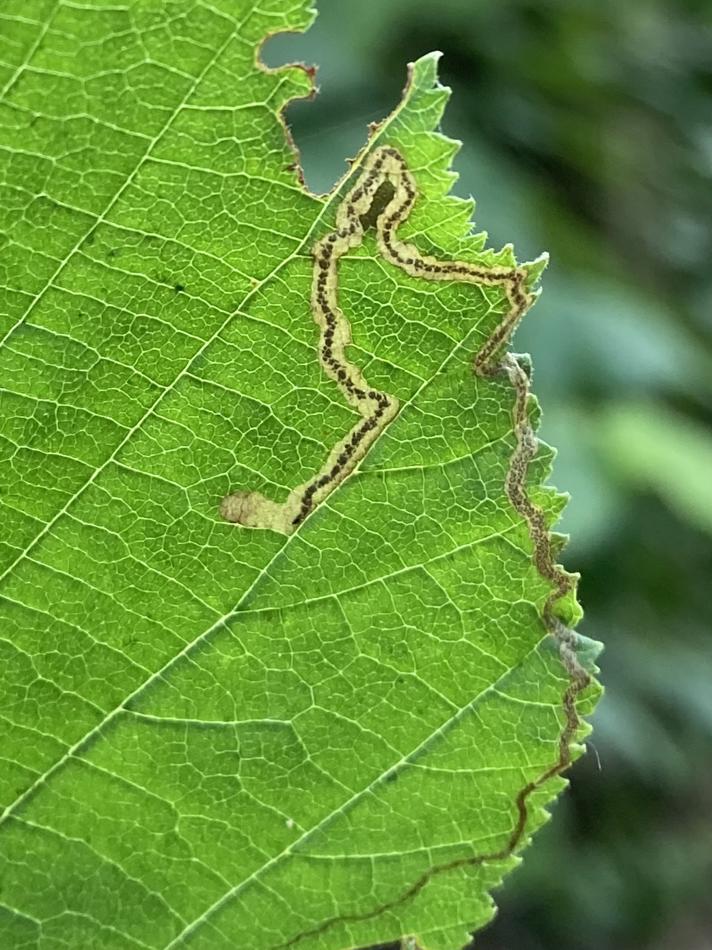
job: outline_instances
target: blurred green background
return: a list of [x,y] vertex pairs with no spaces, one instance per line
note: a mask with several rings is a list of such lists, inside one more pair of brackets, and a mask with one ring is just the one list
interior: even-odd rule
[[458,193],[477,197],[477,225],[489,231],[492,246],[512,241],[521,261],[550,250],[543,297],[516,337],[515,348],[534,355],[535,387],[545,412],[541,435],[559,448],[553,481],[573,495],[561,528],[571,534],[565,565],[582,573],[583,633],[607,643],[601,666],[607,694],[596,716],[592,748],[570,773],[572,786],[525,861],[497,898],[501,913],[477,941],[478,950],[704,950],[712,949],[712,655],[710,633],[712,570],[712,9],[710,0],[321,0],[319,19],[307,36],[275,36],[264,48],[264,60],[274,66],[294,59],[319,64],[317,101],[295,103],[287,113],[312,190],[327,191],[365,140],[367,123],[387,114],[400,97],[407,62],[432,49],[443,50],[442,80],[454,89],[443,131],[465,142],[456,162]]

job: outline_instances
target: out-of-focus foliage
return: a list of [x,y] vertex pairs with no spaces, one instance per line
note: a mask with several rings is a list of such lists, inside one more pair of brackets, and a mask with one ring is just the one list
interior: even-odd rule
[[535,356],[537,390],[547,411],[541,433],[560,448],[554,480],[574,496],[561,525],[574,536],[564,560],[583,573],[584,632],[607,643],[602,669],[609,692],[597,715],[596,757],[588,756],[573,772],[573,789],[526,864],[499,899],[502,914],[478,942],[478,950],[701,950],[710,947],[712,844],[708,804],[712,790],[712,709],[709,587],[712,574],[712,227],[712,9],[707,0],[509,0],[358,0],[329,0],[306,38],[278,37],[264,51],[270,64],[294,58],[320,62],[321,99],[291,107],[289,115],[312,188],[325,191],[343,170],[342,155],[355,153],[365,136],[365,122],[381,117],[404,81],[400,64],[434,47],[444,50],[443,76],[456,90],[445,130],[467,142],[457,161],[460,193],[478,195],[478,226],[489,228],[493,245],[511,238],[524,259],[547,247],[553,255],[544,298],[515,343]]

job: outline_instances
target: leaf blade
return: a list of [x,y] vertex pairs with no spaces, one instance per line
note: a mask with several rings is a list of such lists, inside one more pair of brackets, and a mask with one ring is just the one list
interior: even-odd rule
[[[215,525],[216,500],[241,477],[284,491],[279,474],[298,459],[304,472],[313,471],[349,418],[316,362],[308,303],[311,269],[309,236],[298,252],[279,250],[285,269],[246,294],[236,316],[223,307],[220,342],[200,349],[195,376],[184,373],[161,414],[143,422],[62,526],[48,531],[30,572],[14,574],[7,593],[52,615],[60,604],[63,623],[91,641],[86,622],[98,618],[104,638],[126,667],[117,671],[104,654],[92,667],[97,684],[91,692],[75,670],[56,705],[70,722],[62,766],[39,778],[8,826],[48,838],[34,847],[55,873],[46,884],[17,875],[13,900],[38,914],[68,895],[74,907],[92,907],[88,922],[44,920],[44,931],[87,941],[100,929],[106,939],[142,945],[275,946],[297,941],[306,947],[364,944],[408,932],[442,932],[432,908],[453,908],[446,878],[478,892],[461,916],[462,927],[480,925],[492,913],[486,892],[513,860],[474,861],[434,874],[483,842],[470,816],[454,844],[430,812],[451,783],[441,783],[418,803],[418,768],[408,773],[410,812],[434,840],[414,856],[400,855],[395,876],[391,852],[337,863],[324,847],[306,855],[303,873],[292,851],[345,813],[354,792],[346,750],[358,749],[362,803],[371,784],[403,788],[397,761],[416,755],[466,701],[489,653],[480,646],[476,662],[460,653],[468,683],[458,684],[446,625],[436,619],[467,583],[478,541],[485,553],[475,569],[494,579],[507,563],[501,594],[488,583],[488,604],[468,603],[469,628],[487,643],[489,623],[511,623],[513,577],[524,589],[511,664],[489,670],[490,689],[528,657],[527,676],[548,699],[531,707],[527,729],[549,737],[538,744],[550,751],[561,741],[564,671],[547,644],[540,617],[551,588],[532,566],[526,526],[500,501],[512,450],[511,393],[505,384],[476,384],[470,360],[496,323],[501,302],[483,296],[474,329],[452,319],[459,291],[449,287],[423,301],[402,274],[395,281],[399,295],[410,291],[425,322],[450,332],[440,348],[452,350],[421,387],[414,368],[398,373],[394,358],[379,357],[383,328],[354,340],[372,371],[404,385],[405,409],[353,475],[292,540]],[[373,142],[391,141],[408,150],[429,212],[407,223],[418,237],[425,226],[454,253],[480,260],[481,242],[466,235],[467,205],[446,198],[451,143],[426,132],[438,122],[445,93],[434,85],[434,58],[416,63],[407,97]],[[425,589],[433,599],[426,624],[413,618],[400,659],[384,656],[373,630],[395,628]],[[276,361],[281,372],[272,376],[269,411],[257,417],[257,435],[232,448],[236,419],[256,418],[261,384]],[[355,302],[378,296],[382,264],[366,277],[367,253],[343,288]],[[429,483],[440,517],[423,531],[424,460],[446,472]],[[355,683],[337,677],[340,662],[357,663],[342,642],[358,622],[361,659]],[[421,682],[407,667],[437,626],[443,642],[420,660],[421,666],[444,668]],[[530,775],[515,765],[518,781],[509,787],[496,839],[511,835],[512,802]],[[368,573],[375,546],[392,585],[383,601],[362,594],[383,580]],[[470,418],[485,406],[490,426],[483,445],[462,436]],[[386,696],[401,719],[391,724],[368,707],[373,696]],[[100,882],[88,896],[80,895],[72,866],[85,867]],[[321,206],[317,226],[326,229],[349,179]],[[328,717],[308,719],[308,700],[318,685]],[[304,628],[311,631],[303,669],[292,652]],[[422,435],[428,415],[447,420],[446,432]],[[482,512],[476,486],[489,487],[500,499]],[[274,905],[265,905],[258,879],[272,874]],[[368,851],[351,829],[336,833],[330,847],[348,841]],[[87,732],[92,707],[103,700],[109,709]],[[302,379],[311,408],[292,396],[295,378]],[[345,724],[343,709],[359,708],[357,731]],[[147,906],[146,916],[128,920],[121,907]],[[313,753],[293,726],[308,721]],[[96,895],[116,891],[117,901],[100,910]],[[293,636],[274,639],[274,613]],[[50,843],[63,836],[75,842],[69,855]],[[130,244],[122,265],[129,271],[140,255]],[[284,305],[285,288],[303,301],[297,308]],[[330,755],[329,742],[338,734],[343,755]],[[176,195],[172,169],[165,165],[168,193]],[[321,686],[326,664],[338,686]],[[408,570],[417,572],[417,582],[398,588]],[[287,346],[296,354],[290,372],[284,372]],[[242,368],[239,384],[230,378],[231,361]],[[251,351],[277,355],[249,364]],[[532,776],[557,760],[533,762]],[[282,916],[279,935],[273,930],[274,906]],[[488,716],[500,722],[503,708],[495,703]],[[416,895],[408,891],[425,873],[427,880]],[[376,827],[383,827],[383,814],[366,814]],[[487,263],[512,261],[508,249]],[[404,511],[421,530],[403,528]],[[233,633],[245,627],[249,650]],[[150,822],[137,821],[147,799]],[[544,819],[532,812],[527,833]],[[219,296],[205,281],[200,296]],[[19,861],[12,836],[6,854]],[[557,502],[544,495],[550,519]],[[137,228],[129,214],[117,226]],[[239,889],[254,880],[248,900]],[[290,767],[298,778],[285,790]],[[379,867],[372,881],[364,863]],[[256,336],[245,341],[246,319]],[[336,600],[337,616],[322,608]],[[126,806],[136,827],[121,818]],[[165,866],[156,866],[151,841]],[[487,404],[492,386],[502,394]]]

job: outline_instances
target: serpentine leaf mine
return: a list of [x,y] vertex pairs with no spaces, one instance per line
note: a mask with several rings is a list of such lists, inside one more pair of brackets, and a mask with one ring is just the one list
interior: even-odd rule
[[505,492],[512,506],[525,521],[533,548],[533,561],[540,575],[553,585],[542,612],[542,623],[557,645],[562,663],[569,676],[569,684],[562,698],[564,721],[558,744],[558,756],[541,774],[521,789],[514,802],[516,816],[509,841],[496,852],[467,857],[430,868],[394,900],[362,914],[326,919],[316,928],[297,935],[282,946],[291,946],[340,922],[373,918],[414,897],[434,876],[461,867],[506,859],[522,844],[529,818],[529,799],[546,781],[566,770],[572,761],[570,746],[582,724],[576,708],[577,698],[592,680],[576,654],[577,635],[563,624],[556,612],[557,603],[574,591],[576,578],[557,564],[544,512],[529,497],[526,485],[529,466],[539,445],[529,419],[529,376],[522,361],[511,353],[500,354],[521,319],[535,298],[527,289],[528,268],[478,265],[463,261],[443,261],[421,254],[413,245],[398,239],[398,227],[408,218],[417,197],[416,184],[401,153],[393,147],[379,147],[366,159],[361,175],[337,211],[336,229],[314,244],[314,272],[311,304],[314,318],[321,330],[319,353],[323,369],[337,383],[347,400],[363,417],[329,455],[320,471],[308,482],[291,491],[285,503],[279,504],[255,492],[237,492],[227,495],[220,506],[223,517],[237,524],[291,534],[358,464],[381,433],[398,414],[398,399],[370,387],[358,368],[348,360],[345,350],[351,340],[349,323],[338,303],[338,264],[345,253],[361,244],[366,229],[375,222],[378,247],[383,259],[411,275],[430,281],[448,281],[503,287],[510,308],[473,359],[473,371],[482,378],[506,377],[514,390],[513,421],[515,441],[505,480]]
[[417,196],[415,182],[402,155],[394,147],[380,147],[367,158],[361,175],[338,209],[335,230],[316,242],[313,249],[314,267],[311,305],[314,318],[321,330],[319,353],[323,369],[337,383],[347,400],[364,417],[332,450],[319,472],[308,482],[292,490],[284,504],[277,503],[256,492],[237,491],[226,496],[221,503],[221,514],[226,520],[245,526],[270,529],[290,535],[320,502],[338,486],[355,467],[398,411],[398,399],[369,386],[358,367],[348,360],[345,350],[351,341],[349,321],[338,305],[338,269],[340,259],[352,248],[359,246],[376,213],[375,222],[379,249],[385,260],[414,276],[436,281],[450,281],[505,286],[510,308],[504,319],[477,357],[475,369],[480,371],[508,338],[533,299],[524,290],[527,271],[522,268],[487,267],[454,261],[440,261],[420,254],[415,247],[398,239],[398,226],[408,218]]

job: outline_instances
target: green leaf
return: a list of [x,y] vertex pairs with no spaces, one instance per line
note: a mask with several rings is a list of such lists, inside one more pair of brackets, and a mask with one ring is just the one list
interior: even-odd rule
[[560,538],[548,534],[564,499],[543,485],[552,453],[532,436],[537,414],[524,362],[505,352],[510,335],[533,297],[543,261],[517,267],[510,247],[495,254],[469,229],[473,204],[448,196],[455,144],[435,131],[447,97],[431,55],[413,64],[402,103],[378,128],[333,193],[319,198],[304,189],[280,114],[286,102],[313,89],[308,69],[265,70],[257,56],[267,34],[306,28],[312,16],[305,0],[138,2],[9,0],[0,13],[2,312],[0,439],[3,808],[0,824],[0,947],[219,948],[333,950],[413,936],[422,947],[454,950],[494,912],[489,895],[542,821],[587,728],[579,717],[592,709],[594,647],[568,629],[579,617],[573,577],[554,564]]

